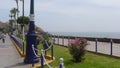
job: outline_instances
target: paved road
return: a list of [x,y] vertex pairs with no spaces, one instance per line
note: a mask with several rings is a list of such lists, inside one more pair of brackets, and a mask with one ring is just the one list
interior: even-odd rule
[[23,62],[24,58],[21,58],[21,57],[14,46],[10,39],[8,35],[6,35],[5,42],[6,43],[2,43],[2,40],[0,40],[0,68],[30,68],[30,65],[24,64]]

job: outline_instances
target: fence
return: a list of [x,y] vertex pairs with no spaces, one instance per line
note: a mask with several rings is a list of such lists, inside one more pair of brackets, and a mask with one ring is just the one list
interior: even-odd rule
[[11,38],[14,42],[20,49],[24,54],[24,48],[23,41],[15,36],[14,35],[10,35]]
[[[120,39],[116,39],[106,38],[97,38],[83,37],[86,38],[88,41],[88,45],[86,46],[86,50],[89,51],[96,53],[98,53],[112,56],[119,57],[120,57]],[[53,37],[51,38],[55,40],[55,44],[56,44],[67,47],[69,46],[69,41],[74,39],[77,38],[84,38],[82,37],[77,37],[69,36],[65,36],[54,35],[50,36]]]
[[[53,68],[53,67],[49,65],[47,61],[49,60],[46,60],[45,56],[47,55],[44,53],[50,49],[51,49],[51,54],[52,52],[51,57],[52,55],[52,61],[53,59],[53,42],[52,40],[51,45],[50,44],[49,46],[47,42],[44,43],[46,43],[48,47],[49,48],[47,48],[43,50],[44,49],[39,50],[34,48],[34,45],[32,45],[32,49],[34,53],[34,55],[35,55],[39,58],[40,58],[40,64],[41,64],[40,68],[44,68],[44,64],[45,64],[49,67],[47,68]],[[56,68],[64,68],[63,58],[60,58],[60,63],[59,67]],[[38,56],[35,51],[40,52],[41,56],[40,54],[40,57]],[[32,67],[34,67],[34,62],[32,62]],[[44,45],[43,44],[43,46],[44,46]],[[32,58],[32,60],[33,60],[33,59]]]

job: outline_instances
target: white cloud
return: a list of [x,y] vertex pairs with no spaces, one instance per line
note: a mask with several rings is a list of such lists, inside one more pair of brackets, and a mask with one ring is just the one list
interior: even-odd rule
[[[109,6],[110,7],[116,7],[114,8],[120,7],[120,1],[116,0],[83,0],[85,1],[79,0],[73,0],[75,1],[71,0],[55,0],[57,1],[53,0],[52,1],[37,3],[36,2],[36,6],[39,12],[40,11],[46,11],[50,12],[57,13],[70,16],[74,16],[78,15],[78,16],[82,14],[89,15],[95,15],[93,14],[97,15],[106,14],[104,15],[108,14],[112,14],[110,13],[114,14],[114,10],[110,8],[102,8],[93,6],[91,5],[95,5],[107,7]],[[73,5],[73,6],[67,5],[65,5],[69,3],[72,3]],[[81,2],[83,2],[84,3],[88,5],[84,5],[82,4],[81,6]],[[75,5],[78,4],[80,5],[74,6]],[[116,9],[119,11],[120,11],[120,10]]]

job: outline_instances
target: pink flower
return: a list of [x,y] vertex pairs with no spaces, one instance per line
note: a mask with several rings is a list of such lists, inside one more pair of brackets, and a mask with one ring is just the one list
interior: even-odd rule
[[42,35],[38,35],[38,38],[43,38]]
[[69,41],[68,44],[70,45],[75,43],[75,39],[73,39]]

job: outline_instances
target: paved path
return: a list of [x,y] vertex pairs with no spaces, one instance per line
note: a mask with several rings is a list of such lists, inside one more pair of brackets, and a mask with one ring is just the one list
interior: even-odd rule
[[2,43],[2,40],[0,40],[0,68],[30,68],[30,65],[24,64],[23,62],[24,58],[21,58],[21,57],[14,46],[10,39],[8,35],[6,35],[5,43]]
[[[97,50],[98,48],[97,52],[106,54],[110,55],[111,49],[110,50],[111,46],[110,48],[110,43],[104,42],[98,42]],[[113,49],[112,47],[113,50],[112,51],[114,56],[119,56],[120,58],[120,44],[114,43],[113,44]],[[87,45],[86,49],[90,51],[95,51],[95,42],[93,41],[88,41],[89,45]]]

